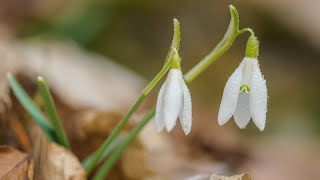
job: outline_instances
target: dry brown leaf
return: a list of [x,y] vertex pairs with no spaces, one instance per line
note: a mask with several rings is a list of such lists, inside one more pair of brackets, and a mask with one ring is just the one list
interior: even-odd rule
[[33,136],[34,141],[33,148],[34,146],[33,153],[35,161],[35,180],[53,180],[57,179],[62,180],[69,180],[73,179],[82,180],[86,179],[86,174],[81,164],[77,158],[73,153],[66,149],[54,143],[50,142],[46,139],[44,135],[38,127],[35,126],[31,129],[34,131]]
[[[101,144],[108,134],[110,134],[117,124],[119,120],[123,117],[123,114],[119,112],[109,112],[109,113],[89,111],[88,112],[84,112],[80,113],[72,119],[77,119],[78,123],[74,124],[73,146],[74,152],[82,159],[96,148]],[[147,157],[150,153],[146,147],[146,145],[142,144],[143,140],[138,137],[129,147],[125,152],[115,168],[113,170],[108,176],[109,179],[143,179],[146,177],[152,176],[154,172],[149,164],[148,165]],[[130,122],[126,124],[122,132],[123,133],[128,133],[134,126],[131,120]],[[137,162],[139,162],[139,166],[137,166]]]
[[251,180],[251,176],[248,174],[246,173],[241,174],[232,176],[227,176],[217,175],[201,174],[187,178],[189,180]]
[[214,175],[210,176],[210,179],[208,180],[251,180],[251,178],[249,174],[245,173],[244,174],[227,177],[227,176]]
[[29,162],[31,161],[31,157],[27,154],[19,151],[9,146],[0,146],[0,179],[7,180],[13,179],[18,180],[24,180],[28,178],[32,179],[32,169],[29,170]]
[[[10,64],[11,68],[3,68],[3,72],[15,70],[18,79],[22,79],[22,84],[30,94],[34,94],[35,87],[34,76],[40,74],[44,74],[52,89],[53,94],[56,100],[57,108],[65,127],[69,139],[76,155],[82,159],[98,147],[113,129],[131,104],[142,88],[143,80],[131,72],[99,56],[85,53],[77,47],[71,46],[67,46],[59,43],[54,45],[44,44],[20,44],[16,45],[17,55],[25,58],[21,58],[6,59],[5,62]],[[39,135],[31,135],[34,147],[33,154],[36,155],[35,162],[36,173],[35,174],[37,179],[46,179],[48,173],[44,174],[45,169],[50,169],[56,170],[55,168],[47,167],[50,163],[47,153],[51,152],[48,143],[38,139]],[[136,166],[130,158],[142,160],[145,156],[145,147],[141,145],[140,140],[136,140],[133,144],[134,148],[134,156],[126,156],[125,160],[119,161],[120,167],[114,174],[123,174],[122,177],[133,178],[138,176],[132,173],[126,174],[123,169],[125,163],[126,170],[132,166]],[[143,165],[140,171],[139,177],[143,177],[144,172],[150,175],[150,169],[147,165]],[[134,126],[134,121],[130,121],[124,130],[124,132],[131,130]],[[24,110],[10,109],[17,114],[25,114]],[[35,133],[33,124],[29,130],[29,134]],[[60,175],[64,173],[61,168]],[[127,87],[130,87],[130,91],[127,91]],[[14,105],[19,105],[15,101]],[[9,89],[7,85],[5,89]]]

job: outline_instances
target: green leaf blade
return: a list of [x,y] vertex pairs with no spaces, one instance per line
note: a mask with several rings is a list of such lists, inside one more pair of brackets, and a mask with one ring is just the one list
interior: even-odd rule
[[11,73],[8,73],[7,76],[8,81],[11,88],[14,94],[18,100],[34,120],[40,127],[42,129],[49,140],[54,141],[54,132],[52,127],[49,123],[47,119],[39,109],[39,108],[33,101],[30,97],[18,82],[13,76]]
[[43,78],[39,76],[37,80],[39,91],[47,113],[55,131],[56,136],[59,143],[60,144],[69,149],[71,148],[69,143],[62,125],[59,117],[56,110],[53,99],[51,95],[48,87],[46,83]]

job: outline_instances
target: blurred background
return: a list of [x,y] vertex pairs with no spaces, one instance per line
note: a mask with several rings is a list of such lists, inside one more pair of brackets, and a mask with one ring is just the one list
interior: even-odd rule
[[[265,76],[269,92],[269,98],[266,129],[261,133],[251,122],[246,130],[240,130],[232,120],[222,127],[218,127],[217,116],[224,86],[227,80],[244,56],[245,46],[248,34],[243,35],[237,38],[230,50],[217,61],[192,83],[189,87],[191,91],[194,105],[194,128],[189,137],[182,136],[181,129],[175,129],[173,135],[176,141],[190,141],[190,145],[196,144],[200,141],[205,141],[209,144],[223,145],[225,141],[231,141],[250,151],[249,161],[241,162],[234,173],[249,172],[254,179],[320,179],[320,103],[320,70],[320,15],[318,9],[320,1],[314,0],[258,0],[224,1],[202,0],[198,1],[190,0],[158,1],[138,0],[12,0],[1,1],[0,12],[0,33],[23,41],[52,40],[58,40],[74,43],[85,51],[96,53],[107,57],[119,64],[132,70],[147,80],[151,80],[163,65],[166,53],[171,43],[172,33],[172,19],[177,18],[181,25],[181,45],[182,69],[184,73],[188,70],[212,50],[215,45],[221,40],[227,28],[230,18],[228,6],[232,4],[237,8],[240,16],[240,28],[249,27],[253,29],[260,40],[260,54],[259,59],[262,72]],[[152,98],[154,103],[157,89]]]

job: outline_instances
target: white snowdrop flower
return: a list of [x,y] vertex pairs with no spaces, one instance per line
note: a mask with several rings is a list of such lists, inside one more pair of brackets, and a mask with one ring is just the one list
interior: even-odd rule
[[178,55],[176,59],[176,63],[174,59],[172,67],[168,74],[167,78],[162,86],[158,95],[154,125],[157,132],[161,132],[163,130],[164,126],[169,133],[174,127],[176,123],[178,117],[179,117],[182,128],[185,134],[186,135],[190,133],[192,124],[192,107],[191,96],[188,87],[184,81],[180,67],[179,60],[180,62]]
[[249,122],[251,118],[257,127],[262,131],[264,130],[266,122],[267,102],[268,99],[266,82],[261,72],[257,58],[258,57],[259,43],[255,36],[251,35],[247,43],[246,56],[235,71],[228,80],[224,89],[222,100],[219,111],[218,117],[218,121],[219,125],[223,125],[233,116],[235,121],[239,128],[244,129]]

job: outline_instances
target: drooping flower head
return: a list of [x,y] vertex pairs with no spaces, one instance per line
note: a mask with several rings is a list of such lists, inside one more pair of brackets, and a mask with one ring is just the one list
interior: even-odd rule
[[183,78],[180,66],[180,58],[176,52],[173,58],[173,63],[166,80],[162,86],[158,95],[156,110],[155,120],[154,124],[157,132],[161,132],[163,130],[164,126],[169,133],[174,127],[176,123],[178,117],[179,117],[182,128],[185,134],[186,135],[190,133],[192,124],[192,107],[191,96],[188,88]]
[[231,76],[228,80],[225,86],[221,103],[218,116],[218,121],[219,125],[223,125],[233,116],[236,123],[241,129],[245,128],[249,122],[251,118],[257,127],[262,131],[264,130],[266,122],[267,103],[267,99],[268,99],[266,82],[260,70],[259,63],[257,58],[259,53],[259,42],[257,38],[253,35],[251,35],[248,40],[246,49],[246,53],[245,57],[242,61],[239,66]]

